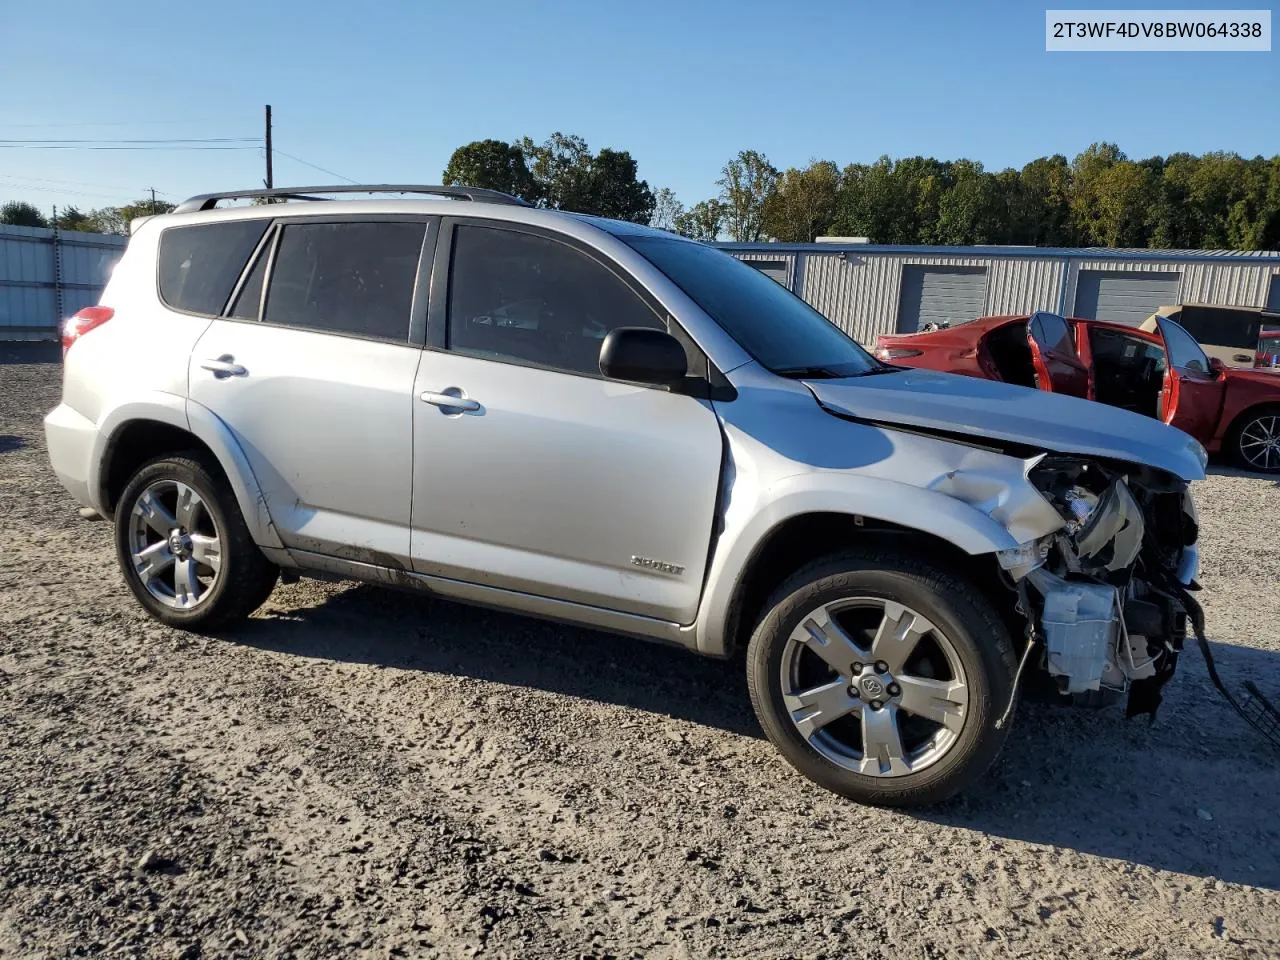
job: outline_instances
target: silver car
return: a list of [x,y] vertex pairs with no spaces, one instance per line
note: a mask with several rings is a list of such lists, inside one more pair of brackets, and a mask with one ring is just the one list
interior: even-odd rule
[[[980,777],[1002,748],[1022,672],[1040,671],[1064,698],[1128,695],[1130,713],[1154,712],[1182,645],[1196,568],[1196,515],[1188,484],[1204,477],[1205,451],[1186,434],[1149,418],[1055,394],[884,364],[775,281],[712,247],[632,224],[530,207],[509,196],[469,188],[380,186],[213,193],[138,224],[100,302],[66,322],[63,401],[45,419],[52,467],[86,516],[112,517],[123,579],[150,615],[177,628],[211,630],[250,615],[281,580],[318,570],[665,642],[716,658],[745,653],[751,699],[766,735],[795,767],[823,786],[865,803],[934,803]],[[220,200],[253,196],[278,202],[220,208]],[[399,194],[395,199],[331,199],[353,192]]]

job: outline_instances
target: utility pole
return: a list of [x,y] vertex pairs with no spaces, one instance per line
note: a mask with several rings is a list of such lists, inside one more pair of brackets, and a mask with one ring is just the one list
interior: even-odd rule
[[265,105],[265,153],[266,171],[265,186],[269,189],[273,188],[272,149],[272,109],[270,105]]
[[156,202],[156,192],[154,186],[147,189],[149,189],[151,197],[151,201],[152,209],[154,210]]

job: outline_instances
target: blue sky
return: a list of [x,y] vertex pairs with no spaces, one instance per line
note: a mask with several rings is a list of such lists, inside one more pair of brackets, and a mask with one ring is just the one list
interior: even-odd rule
[[[741,148],[760,149],[779,169],[818,157],[844,163],[916,154],[974,158],[995,170],[1059,151],[1071,157],[1095,140],[1112,140],[1131,156],[1229,149],[1247,155],[1280,153],[1280,53],[1045,53],[1043,5],[972,2],[935,4],[729,0],[652,0],[646,3],[506,0],[466,3],[239,2],[173,4],[66,0],[43,4],[6,0],[4,57],[0,63],[0,140],[260,136],[263,103],[273,104],[277,149],[362,182],[436,182],[454,147],[475,139],[578,133],[592,146],[630,150],[651,187],[670,186],[687,205],[713,194],[720,166]],[[0,197],[90,207],[129,201],[153,186],[167,199],[260,183],[263,163],[260,148],[193,151],[0,150]],[[334,179],[277,153],[276,183],[297,185]]]

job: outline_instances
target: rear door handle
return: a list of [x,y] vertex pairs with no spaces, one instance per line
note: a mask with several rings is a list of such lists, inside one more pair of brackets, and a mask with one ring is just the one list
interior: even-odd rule
[[480,405],[477,401],[462,396],[460,390],[456,393],[444,392],[439,393],[428,391],[420,394],[420,399],[424,402],[452,412],[472,412],[480,409]]
[[247,371],[245,367],[234,363],[234,357],[230,355],[224,355],[215,359],[206,359],[200,362],[200,368],[214,373],[216,378],[224,378],[228,376],[247,376]]

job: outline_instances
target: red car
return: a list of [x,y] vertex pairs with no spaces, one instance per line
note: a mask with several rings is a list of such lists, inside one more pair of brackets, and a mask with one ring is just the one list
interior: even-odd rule
[[1209,357],[1186,329],[1163,317],[1154,317],[1141,327],[1041,313],[1032,315],[987,317],[968,323],[922,333],[879,336],[875,353],[883,362],[991,379],[1087,398],[1159,418],[1198,439],[1210,453],[1222,452],[1246,469],[1280,473],[1280,371],[1265,369],[1230,369]]
[[1260,336],[1259,348],[1257,354],[1255,366],[1265,368],[1280,367],[1280,329],[1263,330]]

